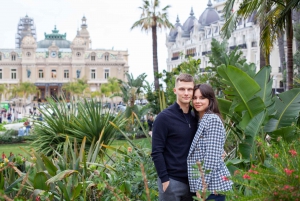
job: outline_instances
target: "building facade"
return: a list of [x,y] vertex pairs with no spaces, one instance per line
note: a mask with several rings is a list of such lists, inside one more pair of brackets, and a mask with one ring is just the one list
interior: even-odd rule
[[[223,10],[226,0],[215,0],[213,5],[210,0],[208,0],[207,8],[203,12],[197,19],[195,16],[192,8],[189,18],[181,25],[178,16],[174,27],[166,37],[166,45],[168,49],[167,68],[169,72],[185,60],[185,55],[190,56],[196,59],[201,59],[200,68],[204,70],[209,64],[209,59],[207,56],[211,51],[211,45],[212,37],[219,41],[223,40],[219,33],[225,22],[223,18]],[[230,39],[228,41],[229,48],[234,50],[237,46],[243,54],[243,57],[250,63],[255,63],[258,71],[260,62],[260,50],[259,46],[260,42],[260,29],[254,18],[254,14],[247,19],[240,20],[236,29],[231,35]],[[272,67],[271,77],[273,75],[273,88],[278,89],[283,87],[282,78],[282,69],[280,65],[280,60],[278,46],[275,44],[270,56],[270,63]],[[238,9],[238,5],[236,4],[234,9]]]
[[62,86],[67,83],[74,81],[78,78],[85,78],[91,91],[97,91],[102,84],[107,83],[109,77],[114,77],[125,81],[126,78],[125,73],[129,71],[128,58],[128,50],[117,50],[91,49],[91,39],[86,23],[87,19],[83,16],[81,27],[73,41],[67,41],[66,34],[60,34],[58,29],[55,27],[51,34],[44,34],[45,38],[39,41],[36,40],[35,29],[33,25],[33,19],[27,16],[19,21],[18,30],[16,37],[16,49],[0,49],[0,84],[5,84],[9,88],[22,82],[32,82],[38,87],[41,93],[39,98],[43,99],[48,96],[60,96],[62,92]]

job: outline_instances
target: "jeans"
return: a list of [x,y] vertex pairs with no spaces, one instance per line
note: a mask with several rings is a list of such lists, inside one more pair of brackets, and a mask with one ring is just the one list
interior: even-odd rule
[[25,135],[28,135],[30,130],[30,128],[26,128],[25,133]]
[[210,201],[208,200],[215,201],[225,201],[225,195],[217,194],[219,195],[211,194],[210,194],[208,198],[205,200]]
[[169,178],[170,183],[165,192],[163,192],[162,184],[160,179],[158,178],[159,199],[159,201],[193,201],[193,199],[192,197],[196,195],[192,193],[190,191],[189,185]]

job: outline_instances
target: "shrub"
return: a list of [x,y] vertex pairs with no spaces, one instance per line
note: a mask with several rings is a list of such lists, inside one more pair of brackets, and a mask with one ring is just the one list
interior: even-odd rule
[[0,144],[6,144],[19,143],[24,141],[24,138],[21,136],[16,136],[18,135],[18,131],[12,130],[7,130],[4,134],[0,135]]
[[236,185],[235,191],[228,196],[232,196],[232,200],[264,200],[268,201],[275,200],[295,200],[300,199],[300,172],[299,168],[300,158],[300,139],[290,143],[285,142],[278,137],[278,144],[268,144],[259,140],[259,145],[266,150],[266,157],[265,163],[257,166],[253,165],[248,171],[236,170],[232,178]]

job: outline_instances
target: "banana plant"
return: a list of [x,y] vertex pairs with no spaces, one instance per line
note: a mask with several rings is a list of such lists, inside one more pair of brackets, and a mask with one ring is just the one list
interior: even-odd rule
[[[284,138],[286,137],[290,139],[296,136],[295,129],[288,128],[296,121],[296,117],[299,113],[300,109],[300,89],[295,89],[282,93],[278,96],[272,97],[272,79],[270,79],[271,67],[266,67],[260,70],[253,78],[238,67],[222,65],[218,67],[217,72],[220,75],[225,98],[218,100],[221,112],[224,118],[230,119],[230,129],[232,133],[236,134],[238,141],[238,147],[235,155],[246,161],[255,160],[258,158],[264,160],[263,156],[259,156],[259,147],[254,143],[257,136],[265,138],[267,134],[272,138],[278,137],[280,134]],[[289,131],[289,134],[285,136],[282,131],[286,126],[285,131]],[[276,131],[277,129],[281,129],[281,131]]]

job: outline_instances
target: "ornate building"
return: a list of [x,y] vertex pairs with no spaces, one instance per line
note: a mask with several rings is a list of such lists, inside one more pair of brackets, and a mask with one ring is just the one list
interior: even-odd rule
[[128,60],[128,50],[118,50],[92,49],[90,35],[87,29],[86,18],[82,18],[81,30],[78,30],[76,36],[72,42],[66,39],[66,34],[60,34],[55,25],[53,32],[49,34],[44,33],[44,40],[36,41],[35,28],[33,25],[33,19],[27,16],[19,21],[18,30],[16,40],[16,49],[0,49],[0,84],[6,84],[8,88],[23,82],[28,81],[33,83],[40,89],[40,98],[44,98],[48,96],[59,96],[62,92],[62,86],[66,83],[74,81],[77,78],[86,78],[89,85],[90,91],[96,91],[103,83],[107,83],[109,77],[115,77],[122,80],[126,79],[125,73],[129,71]]
[[[185,55],[194,57],[196,59],[201,59],[200,69],[203,69],[209,65],[209,59],[206,55],[210,53],[211,49],[211,44],[212,38],[222,41],[223,40],[219,34],[221,29],[225,22],[223,18],[223,10],[226,0],[215,0],[214,6],[210,0],[208,2],[207,7],[197,19],[195,16],[192,8],[189,18],[181,25],[178,16],[174,27],[166,37],[166,45],[168,49],[167,68],[168,71],[177,66],[185,60]],[[259,33],[259,26],[256,22],[253,15],[247,19],[240,20],[236,29],[231,35],[231,37],[228,41],[230,49],[234,49],[237,47],[242,51],[243,55],[247,60],[247,62],[255,63],[259,71],[260,57],[260,50],[259,46],[260,40]],[[270,56],[270,60],[272,68],[272,75],[274,80],[273,84],[273,88],[279,88],[283,87],[282,81],[282,75],[279,56],[278,46],[275,44]],[[238,9],[238,5],[235,5],[235,9]]]

